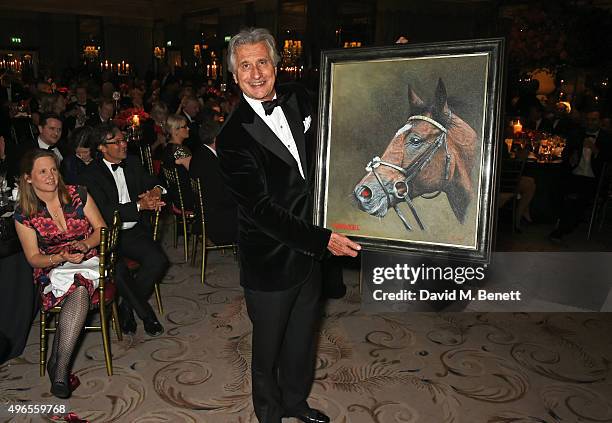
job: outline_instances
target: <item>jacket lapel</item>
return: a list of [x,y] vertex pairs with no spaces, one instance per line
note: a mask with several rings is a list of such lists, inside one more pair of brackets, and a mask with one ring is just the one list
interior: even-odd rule
[[282,142],[276,135],[258,115],[254,111],[244,98],[243,96],[239,107],[243,117],[242,121],[242,125],[244,128],[253,138],[257,142],[277,156],[289,165],[297,169],[297,165],[294,159]]
[[106,182],[110,186],[112,191],[114,194],[114,199],[118,204],[119,199],[118,194],[118,190],[113,176],[111,172],[106,165],[102,160],[103,159],[98,159],[93,163],[99,167],[99,173],[103,175]]
[[289,93],[290,96],[286,103],[282,106],[282,109],[288,122],[295,142],[297,147],[303,171],[307,173],[306,153],[305,140],[303,128],[303,123],[295,93]]

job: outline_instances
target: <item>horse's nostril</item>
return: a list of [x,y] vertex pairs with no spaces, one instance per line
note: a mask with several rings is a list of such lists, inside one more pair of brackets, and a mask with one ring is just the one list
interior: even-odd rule
[[408,192],[408,188],[406,183],[402,181],[401,181],[394,183],[394,187],[398,197],[400,198],[404,198],[407,194]]
[[367,200],[367,199],[371,198],[372,194],[372,192],[367,186],[363,186],[360,191],[359,194],[362,198]]

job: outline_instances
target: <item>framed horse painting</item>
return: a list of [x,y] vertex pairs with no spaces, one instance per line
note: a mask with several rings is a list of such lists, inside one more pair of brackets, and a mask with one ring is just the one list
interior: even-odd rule
[[416,254],[487,262],[490,255],[495,212],[494,194],[496,149],[501,109],[503,39],[489,39],[457,42],[326,51],[322,52],[319,138],[318,142],[315,217],[316,223],[353,238],[367,249],[404,251]]

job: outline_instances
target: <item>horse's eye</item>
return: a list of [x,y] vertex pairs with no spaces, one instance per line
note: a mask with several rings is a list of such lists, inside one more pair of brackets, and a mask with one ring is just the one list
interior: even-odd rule
[[423,143],[423,139],[419,136],[417,134],[411,133],[407,138],[407,143],[417,146]]

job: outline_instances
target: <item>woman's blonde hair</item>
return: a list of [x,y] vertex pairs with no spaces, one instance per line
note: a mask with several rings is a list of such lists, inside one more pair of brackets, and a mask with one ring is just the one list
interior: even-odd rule
[[168,138],[172,138],[172,133],[180,127],[186,124],[187,124],[187,119],[183,116],[175,114],[171,115],[169,115],[166,121],[166,123],[165,130],[166,128]]
[[21,162],[19,184],[19,205],[24,216],[29,217],[33,215],[38,211],[40,200],[36,194],[31,183],[28,183],[27,180],[31,175],[36,160],[45,157],[53,158],[57,169],[58,189],[58,196],[61,204],[65,205],[71,202],[71,198],[67,188],[59,171],[59,163],[56,155],[51,151],[40,149],[33,149],[25,154]]

